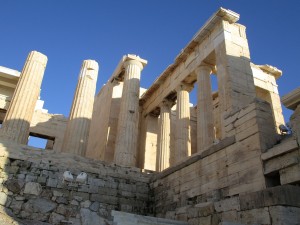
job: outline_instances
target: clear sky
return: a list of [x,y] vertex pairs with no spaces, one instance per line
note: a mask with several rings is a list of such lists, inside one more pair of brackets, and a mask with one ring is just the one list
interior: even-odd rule
[[[133,0],[37,0],[0,0],[0,26],[1,30],[0,43],[0,65],[21,71],[28,53],[33,50],[37,50],[48,56],[48,64],[46,69],[42,86],[41,99],[45,101],[44,108],[48,109],[50,113],[60,113],[68,116],[72,101],[82,61],[86,59],[95,59],[100,65],[97,87],[97,93],[111,75],[123,55],[129,53],[136,54],[143,58],[148,60],[148,66],[142,71],[141,85],[146,88],[150,85],[173,60],[180,51],[189,41],[198,30],[219,7],[230,9],[240,14],[240,23],[246,26],[252,62],[256,64],[269,64],[277,67],[283,71],[283,75],[278,81],[280,95],[284,95],[300,85],[300,81],[298,67],[300,63],[300,21],[299,17],[300,7],[300,0],[250,0],[153,0],[149,1]],[[284,113],[288,120],[290,113],[285,109]]]

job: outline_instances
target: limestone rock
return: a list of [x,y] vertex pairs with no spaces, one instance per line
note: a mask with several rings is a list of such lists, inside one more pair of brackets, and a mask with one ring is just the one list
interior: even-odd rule
[[295,207],[274,206],[273,206],[271,207],[270,208],[270,215],[272,219],[272,224],[277,225],[283,224],[288,225],[294,225],[299,224],[299,221],[300,209]]
[[4,167],[10,164],[10,160],[8,158],[4,157],[0,157],[0,168],[3,168],[1,169],[6,168]]
[[6,206],[5,205],[7,201],[7,195],[5,193],[1,192],[0,193],[0,205]]
[[42,198],[37,198],[39,199],[31,199],[27,202],[24,205],[24,210],[30,212],[47,213],[52,211],[56,208],[57,204],[52,202],[52,201]]
[[98,215],[96,212],[93,212],[88,209],[83,208],[83,209],[80,210],[80,213],[82,225],[95,225],[93,224],[103,225],[107,224],[104,219],[99,216]]
[[60,204],[62,203],[63,204],[68,204],[68,200],[64,197],[57,197],[55,201]]
[[99,206],[100,206],[99,202],[94,202],[90,205],[89,209],[90,207],[90,210],[97,212],[99,210]]
[[24,185],[24,181],[19,180],[15,179],[10,179],[5,182],[5,187],[10,191],[14,193],[19,193]]
[[54,190],[53,192],[53,196],[58,197],[62,197],[63,195],[64,194],[58,191]]
[[54,212],[52,213],[51,214],[49,220],[50,223],[54,225],[56,225],[60,224],[61,221],[65,219],[65,217],[61,215]]
[[19,225],[52,225],[49,223],[44,222],[33,220],[25,220],[21,222],[23,223]]
[[92,203],[88,200],[85,201],[80,204],[81,207],[85,208],[89,208],[91,204]]
[[23,201],[19,201],[13,200],[12,201],[9,207],[13,210],[14,214],[19,214],[19,213],[21,210],[23,203]]
[[69,205],[65,205],[61,204],[57,207],[56,212],[63,215],[67,217],[77,217],[75,216],[79,213],[78,212],[77,206]]
[[75,218],[71,218],[69,219],[73,224],[74,225],[81,225],[80,219]]
[[29,182],[27,183],[26,183],[24,191],[24,194],[28,194],[37,195],[37,196],[41,194],[42,190],[42,188],[40,184],[38,183],[33,182]]

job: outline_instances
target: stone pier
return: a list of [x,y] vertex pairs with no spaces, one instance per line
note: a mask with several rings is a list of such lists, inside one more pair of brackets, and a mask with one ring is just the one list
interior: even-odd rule
[[162,171],[170,166],[170,116],[172,104],[173,103],[167,100],[164,100],[160,105],[160,116],[158,128],[157,145],[157,152],[156,167],[156,171]]
[[20,76],[19,80],[7,112],[0,130],[0,137],[22,144],[27,144],[29,135],[29,129],[30,125],[33,115],[37,100],[39,99],[40,89],[43,77],[47,62],[47,57],[41,53],[35,51],[31,51],[28,56],[23,69]]
[[[250,55],[248,43],[246,36],[245,27],[241,25],[237,28],[233,26],[227,21],[222,21],[221,24],[224,34],[214,42],[218,83],[218,92],[220,104],[221,120],[221,127],[222,139],[227,136],[224,126],[224,117],[229,113],[240,109],[246,106],[253,101],[256,95],[253,75],[250,63]],[[235,42],[239,39],[238,43]]]
[[175,154],[174,163],[176,163],[186,158],[186,157],[191,155],[191,146],[190,123],[190,113],[189,92],[193,87],[188,84],[182,83],[176,88],[177,94],[177,98],[176,121],[176,126],[175,143],[176,143],[175,150]]
[[204,65],[205,66],[200,66],[196,69],[198,88],[197,101],[198,99],[197,106],[197,152],[202,152],[208,147],[212,145],[214,140],[214,129],[213,110],[213,106],[212,91],[211,86],[210,75],[212,71],[211,67]]
[[84,156],[86,151],[87,144],[90,126],[91,117],[92,117],[94,98],[96,89],[96,85],[99,67],[97,62],[93,60],[84,60],[81,69],[71,109],[63,144],[62,151]]
[[138,56],[133,59],[129,58],[123,64],[125,69],[124,82],[119,116],[117,132],[115,151],[115,157],[114,155],[115,163],[124,166],[136,166],[136,159],[138,130],[139,112],[139,102],[140,80],[141,71],[146,63],[146,61],[139,58]]

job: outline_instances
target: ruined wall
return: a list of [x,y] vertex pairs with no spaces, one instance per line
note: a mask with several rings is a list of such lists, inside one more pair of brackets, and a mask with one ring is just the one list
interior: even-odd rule
[[[187,206],[196,207],[197,204],[205,204],[208,202],[217,202],[238,195],[264,190],[267,186],[264,174],[264,170],[261,158],[262,153],[273,146],[276,142],[275,130],[273,126],[272,111],[268,103],[256,100],[248,106],[225,117],[225,129],[227,137],[207,150],[200,154],[196,154],[190,157],[184,162],[168,169],[159,174],[155,175],[151,186],[154,191],[154,210],[156,215],[160,217],[164,217],[172,219],[187,220],[192,219],[188,215],[189,210],[185,210]],[[197,215],[197,221],[205,215]],[[209,212],[206,216],[213,216]]]
[[110,161],[106,157],[107,140],[109,135],[108,132],[110,132],[109,123],[111,114],[112,101],[116,100],[112,97],[114,89],[113,84],[109,82],[104,86],[102,88],[95,98],[94,102],[93,113],[92,117],[88,143],[86,154],[87,157],[101,160]]
[[230,225],[228,224],[237,225],[255,224],[274,225],[295,225],[299,224],[300,218],[300,197],[299,199],[300,190],[299,186],[285,185],[284,186],[272,187],[264,190],[240,195],[218,201],[210,201],[198,204],[193,207],[191,206],[184,207],[178,210],[178,216],[183,216],[180,218],[189,220],[189,225]]
[[53,150],[59,151],[60,153],[62,146],[62,144],[67,123],[68,119],[62,115],[60,114],[51,114],[44,112],[41,110],[35,110],[30,126],[30,130],[31,135],[51,140],[54,140]]
[[251,67],[254,79],[254,83],[256,88],[256,95],[263,100],[269,102],[272,108],[273,112],[274,121],[276,128],[279,134],[279,128],[278,130],[279,125],[284,124],[285,124],[284,119],[282,112],[282,108],[279,94],[278,90],[278,86],[276,82],[276,78],[274,75],[266,73],[257,66],[253,64],[252,63]]
[[277,185],[291,184],[300,182],[300,152],[299,145],[295,137],[291,136],[283,139],[280,144],[276,145],[260,156],[262,160],[264,165],[264,173],[267,178],[268,183],[270,186]]
[[157,154],[156,156],[157,148],[157,140],[158,126],[159,120],[158,116],[149,114],[145,117],[142,116],[144,115],[140,115],[140,132],[141,136],[139,140],[138,164],[138,167],[144,169],[154,171],[156,170],[156,160]]
[[[110,166],[102,162],[88,159],[82,157],[64,153],[57,154],[52,151],[43,151],[23,145],[19,145],[3,142],[0,145],[0,198],[1,212],[10,213],[18,218],[46,222],[53,224],[61,224],[62,220],[66,224],[74,223],[72,224],[107,224],[103,222],[111,220],[111,210],[119,210],[132,213],[146,215],[151,215],[149,188],[149,175],[142,173],[136,168],[124,168],[116,166]],[[74,182],[63,181],[63,173],[68,169],[74,176]],[[81,172],[87,172],[87,179],[86,183],[80,183],[75,181],[77,176]]]
[[0,109],[4,109],[7,110],[13,94],[14,92],[14,88],[7,87],[2,85],[0,85]]

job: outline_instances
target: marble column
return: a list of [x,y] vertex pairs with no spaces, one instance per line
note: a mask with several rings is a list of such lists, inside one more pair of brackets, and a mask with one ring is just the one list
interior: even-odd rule
[[170,116],[171,112],[172,102],[168,101],[169,100],[164,100],[160,105],[160,116],[158,128],[157,144],[157,148],[156,171],[162,171],[170,166]]
[[7,112],[0,130],[0,137],[22,144],[27,144],[29,135],[29,129],[30,125],[33,115],[36,104],[39,97],[41,85],[43,77],[47,62],[47,57],[41,53],[35,51],[31,51],[28,56],[21,74],[16,88]]
[[210,75],[212,71],[211,67],[204,65],[200,65],[196,70],[198,87],[197,100],[197,152],[202,152],[208,147],[212,145],[214,140],[214,129],[213,110],[213,106],[212,91],[211,84]]
[[120,110],[119,115],[117,132],[114,159],[116,164],[127,166],[136,166],[136,159],[138,130],[139,112],[139,100],[140,82],[140,78],[141,72],[143,68],[143,64],[139,60],[135,59],[130,59],[124,62],[125,73],[124,78],[124,84],[122,94]]
[[176,142],[175,149],[175,154],[174,163],[176,163],[186,158],[186,157],[191,155],[191,145],[190,122],[190,112],[189,95],[189,91],[191,91],[193,87],[188,84],[182,83],[176,88],[177,94],[177,98],[176,121],[176,127],[175,144]]
[[81,68],[75,93],[71,109],[67,126],[65,133],[62,150],[64,152],[72,153],[78,155],[84,156],[86,152],[88,138],[93,109],[94,100],[99,67],[97,62],[93,60],[84,60]]

